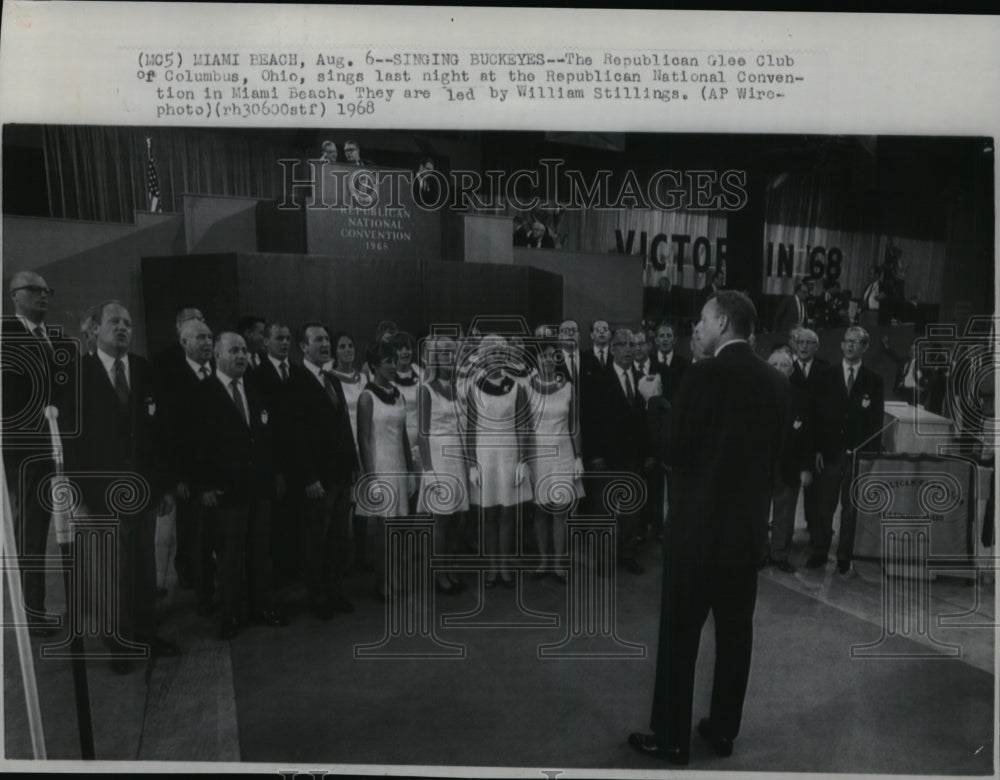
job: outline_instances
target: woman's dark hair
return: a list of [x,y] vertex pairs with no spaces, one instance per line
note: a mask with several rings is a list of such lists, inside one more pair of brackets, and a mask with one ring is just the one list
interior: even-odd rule
[[366,351],[366,361],[372,371],[386,359],[392,360],[396,360],[396,347],[391,343],[380,341],[376,341],[369,345]]

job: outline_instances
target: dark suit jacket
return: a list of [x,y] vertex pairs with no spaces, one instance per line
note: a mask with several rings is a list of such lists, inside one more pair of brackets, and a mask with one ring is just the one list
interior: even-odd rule
[[801,471],[813,471],[815,454],[813,408],[812,400],[804,388],[797,385],[791,385],[791,413],[785,429],[786,435],[779,463],[780,473],[786,484],[799,484]]
[[292,425],[293,413],[292,406],[294,402],[293,395],[292,366],[289,362],[289,379],[283,382],[278,372],[266,356],[259,367],[252,372],[248,372],[263,396],[263,401],[270,414],[272,435],[274,442],[274,466],[276,473],[285,474],[291,469],[292,454],[294,443]]
[[872,438],[884,426],[884,400],[883,381],[880,375],[863,365],[859,369],[851,392],[848,396],[841,362],[828,367],[818,380],[819,388],[814,400],[816,427],[816,448],[826,458],[834,457],[848,449],[854,450],[866,442],[864,452],[878,452],[882,446],[879,437]]
[[[214,376],[202,379],[190,368],[178,344],[178,352],[166,353],[169,357],[154,365],[157,390],[157,398],[160,408],[163,434],[164,458],[169,470],[169,480],[174,483],[182,481],[190,483],[195,480],[195,461],[194,452],[200,440],[199,417],[197,405],[202,387],[206,381]],[[213,360],[210,364],[214,375],[215,366]]]
[[811,398],[815,398],[823,381],[822,375],[830,366],[829,362],[820,358],[814,357],[809,373],[808,378],[799,367],[797,360],[793,361],[793,373],[790,379],[791,384],[804,389]]
[[646,451],[647,457],[653,457],[660,468],[665,468],[670,440],[669,427],[671,406],[669,401],[661,396],[654,396],[647,402],[646,415],[648,436]]
[[690,361],[678,354],[675,349],[669,366],[659,361],[659,350],[653,350],[651,354],[651,362],[656,372],[660,374],[664,397],[671,401],[675,398],[677,390],[683,377],[686,368],[690,365]]
[[289,401],[291,431],[293,435],[292,468],[289,475],[297,486],[306,486],[319,480],[325,489],[351,484],[353,475],[360,467],[346,402],[340,382],[331,375],[338,401],[335,405],[324,388],[304,366],[291,366],[291,386]]
[[592,449],[588,443],[588,438],[596,441],[600,434],[598,430],[601,422],[601,392],[602,378],[610,369],[613,361],[609,347],[607,351],[607,364],[602,367],[592,348],[580,353],[580,376],[578,381],[582,446],[585,457],[597,457],[587,455]]
[[634,402],[629,402],[619,380],[617,372],[612,368],[598,376],[594,381],[591,404],[596,416],[591,422],[591,437],[583,437],[583,448],[588,459],[604,458],[610,468],[639,470],[645,457],[648,439],[648,432],[644,401],[636,388]]
[[210,490],[223,491],[219,499],[219,507],[244,506],[255,501],[273,498],[274,488],[272,418],[263,396],[250,374],[243,379],[244,401],[248,408],[249,426],[241,417],[231,396],[217,377],[213,376],[203,382],[198,393],[197,415],[199,432],[196,485],[199,492]]
[[769,514],[773,484],[789,412],[790,385],[784,375],[762,361],[745,342],[725,347],[718,356],[692,363],[677,394],[671,419],[671,440],[666,459],[673,472],[669,528],[672,537],[668,549],[676,561],[697,561],[700,565],[737,566],[757,565],[767,552]]
[[[774,316],[772,324],[772,331],[777,332],[791,330],[795,325],[800,323],[799,312],[795,294],[784,296],[779,304]],[[805,315],[805,302],[803,302],[803,311]]]
[[[130,504],[131,513],[151,508],[168,488],[161,452],[163,436],[152,371],[146,360],[140,356],[129,353],[129,374],[130,388],[129,403],[125,408],[121,405],[108,375],[97,355],[88,355],[81,360],[80,435],[64,443],[68,471],[90,472],[95,475],[76,477],[84,502],[93,514],[119,514],[122,502]],[[126,501],[119,495],[117,508],[109,506],[106,492],[118,476],[133,471],[145,480],[149,487],[147,501],[143,504]]]

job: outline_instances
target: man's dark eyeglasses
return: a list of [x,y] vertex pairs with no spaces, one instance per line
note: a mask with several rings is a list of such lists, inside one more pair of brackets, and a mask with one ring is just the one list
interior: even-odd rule
[[13,288],[9,291],[12,293],[22,290],[27,290],[33,293],[38,294],[45,293],[49,296],[53,296],[56,292],[53,288],[34,285],[25,285]]

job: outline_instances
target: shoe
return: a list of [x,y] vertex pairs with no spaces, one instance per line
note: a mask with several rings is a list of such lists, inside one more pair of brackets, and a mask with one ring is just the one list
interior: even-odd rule
[[564,585],[568,583],[569,575],[564,571],[552,571],[551,574],[552,578],[556,580],[559,583]]
[[179,647],[173,643],[158,636],[153,636],[147,640],[152,656],[166,658],[179,656],[181,652]]
[[237,618],[228,618],[222,622],[220,633],[220,638],[223,640],[229,640],[235,637],[239,632],[239,624]]
[[315,617],[322,620],[331,620],[335,614],[335,609],[331,603],[318,604],[316,603],[310,603],[309,608],[309,612]]
[[663,746],[653,734],[630,733],[628,743],[638,753],[654,758],[665,760],[669,763],[677,765],[685,765],[689,763],[689,752],[683,748]]
[[468,585],[462,577],[455,575],[448,575],[452,586],[456,588],[458,592],[463,592],[468,589]]
[[134,671],[138,667],[132,660],[116,658],[110,661],[110,667],[113,673],[117,675],[126,675]]
[[288,625],[288,618],[280,611],[274,608],[268,608],[259,612],[252,616],[250,622],[252,623],[264,625],[272,627],[282,627]]
[[211,617],[215,612],[215,606],[210,602],[200,602],[197,607],[197,614],[201,617]]
[[335,613],[342,613],[346,614],[355,612],[355,606],[353,603],[342,597],[337,597],[330,599],[329,604]]
[[487,575],[485,580],[484,587],[487,589],[492,589],[496,587],[498,581],[498,577],[495,573]]
[[622,559],[619,563],[625,570],[634,575],[639,575],[644,573],[644,569],[635,558],[628,558],[626,559]]
[[450,581],[443,583],[439,580],[435,580],[434,588],[436,593],[446,595],[450,595],[457,594],[460,589],[455,584]]
[[514,589],[516,585],[516,579],[512,576],[505,576],[507,577],[501,575],[499,582],[502,587],[506,589]]
[[796,568],[786,559],[771,559],[771,565],[772,567],[782,572],[791,574],[796,572]]
[[28,621],[29,631],[29,635],[35,637],[49,637],[55,635],[58,631],[61,624],[61,619],[54,615],[44,615],[36,617],[30,617]]
[[720,757],[728,757],[732,755],[733,749],[733,741],[730,737],[725,737],[715,732],[710,719],[704,718],[699,722],[697,730],[700,737],[710,743],[715,754]]
[[838,562],[837,569],[841,579],[846,581],[856,579],[858,576],[857,572],[852,563],[848,562],[846,564]]
[[806,568],[813,569],[820,568],[826,565],[827,561],[827,555],[825,554],[814,553],[810,555],[805,564]]
[[549,572],[548,570],[543,568],[539,568],[531,573],[531,578],[536,580],[540,580],[546,577]]

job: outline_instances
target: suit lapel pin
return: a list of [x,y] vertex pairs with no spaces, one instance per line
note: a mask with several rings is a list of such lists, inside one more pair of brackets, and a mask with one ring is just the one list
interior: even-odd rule
[[863,408],[868,408],[871,403],[871,399],[869,395],[865,394],[862,398],[861,404]]

